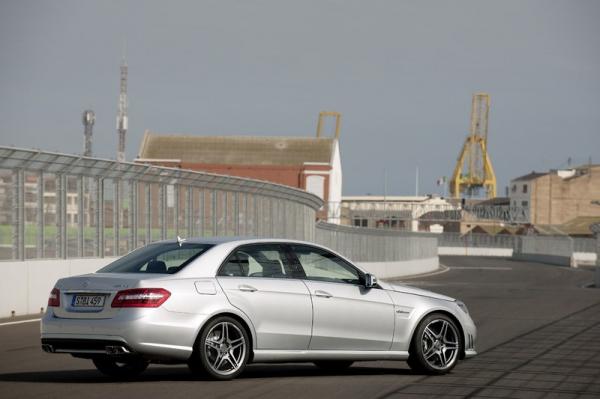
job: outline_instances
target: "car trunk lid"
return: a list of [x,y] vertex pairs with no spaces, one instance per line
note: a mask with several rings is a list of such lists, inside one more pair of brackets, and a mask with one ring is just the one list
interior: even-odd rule
[[116,317],[121,308],[113,308],[111,304],[116,294],[120,291],[141,286],[141,281],[164,278],[164,275],[154,275],[148,274],[141,276],[135,273],[95,273],[61,279],[55,285],[60,291],[60,305],[53,308],[55,317],[66,318],[103,319]]

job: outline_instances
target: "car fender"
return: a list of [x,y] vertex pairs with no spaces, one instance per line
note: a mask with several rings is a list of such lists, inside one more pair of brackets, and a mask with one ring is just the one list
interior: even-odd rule
[[414,321],[411,325],[409,335],[410,339],[408,343],[409,348],[417,328],[425,318],[431,314],[438,312],[441,313],[450,314],[452,318],[456,320],[461,336],[463,347],[463,349],[465,344],[464,339],[464,327],[460,317],[458,317],[455,311],[448,306],[436,305],[432,306],[429,306],[423,309],[423,311],[419,312],[419,315]]

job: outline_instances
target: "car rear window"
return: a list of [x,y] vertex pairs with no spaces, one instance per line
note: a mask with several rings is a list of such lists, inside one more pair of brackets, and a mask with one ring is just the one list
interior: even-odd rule
[[182,269],[213,246],[209,244],[183,243],[181,246],[179,243],[158,243],[156,244],[151,244],[133,251],[103,268],[97,271],[97,273],[138,273],[161,274],[173,274]]

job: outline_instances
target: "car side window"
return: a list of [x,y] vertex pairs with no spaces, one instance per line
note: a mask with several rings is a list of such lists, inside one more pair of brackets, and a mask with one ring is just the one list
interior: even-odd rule
[[285,254],[280,245],[274,244],[263,244],[259,245],[249,245],[240,247],[233,252],[219,270],[218,276],[245,277],[285,278],[291,277]]
[[344,260],[334,254],[319,248],[300,245],[292,246],[292,250],[303,269],[307,279],[321,281],[354,284],[361,284],[361,273],[354,267]]

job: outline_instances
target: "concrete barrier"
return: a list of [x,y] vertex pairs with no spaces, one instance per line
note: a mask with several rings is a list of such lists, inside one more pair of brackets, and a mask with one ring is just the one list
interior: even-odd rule
[[49,294],[55,283],[60,278],[94,272],[114,260],[116,258],[83,258],[85,259],[15,261],[11,262],[0,262],[0,272],[2,277],[0,281],[0,318],[30,314],[40,314],[45,310]]
[[494,257],[511,257],[517,260],[532,262],[546,263],[558,265],[575,267],[587,265],[595,265],[597,257],[596,253],[586,252],[575,252],[570,256],[553,254],[555,255],[528,253],[517,253],[511,248],[496,248],[474,247],[446,247],[438,247],[438,255],[443,256],[471,256]]
[[480,247],[438,247],[438,255],[459,256],[473,256],[496,257],[511,257],[513,254],[513,248],[502,248]]
[[589,266],[594,266],[596,263],[597,259],[597,255],[596,253],[584,252],[574,252],[573,255],[573,262],[575,266],[580,266],[584,265]]

